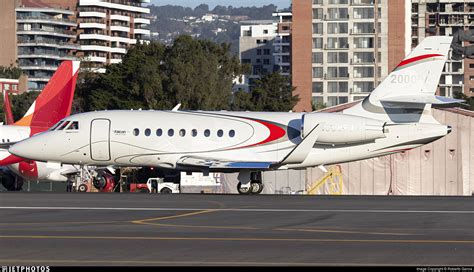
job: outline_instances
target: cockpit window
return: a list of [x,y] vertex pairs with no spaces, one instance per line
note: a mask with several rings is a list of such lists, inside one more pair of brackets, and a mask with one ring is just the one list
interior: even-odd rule
[[50,129],[52,132],[54,130],[61,125],[64,121],[60,121],[57,123],[52,127]]
[[70,121],[65,121],[64,123],[59,126],[57,130],[62,130],[66,128],[70,123]]
[[78,130],[79,128],[79,126],[78,121],[72,121],[70,125],[66,130]]

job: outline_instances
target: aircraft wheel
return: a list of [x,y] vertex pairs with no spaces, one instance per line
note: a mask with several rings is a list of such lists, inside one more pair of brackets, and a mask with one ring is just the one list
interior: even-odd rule
[[86,184],[80,184],[78,187],[78,191],[81,192],[87,192],[88,187],[87,186]]
[[237,189],[240,195],[241,194],[251,194],[252,190],[252,186],[248,187],[249,188],[242,187],[241,181],[240,183],[239,181],[237,188]]
[[259,194],[263,191],[264,187],[263,183],[259,182],[252,182],[251,185],[251,193],[254,194]]

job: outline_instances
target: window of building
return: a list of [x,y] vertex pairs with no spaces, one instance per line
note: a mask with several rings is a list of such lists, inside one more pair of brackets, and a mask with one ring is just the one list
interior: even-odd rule
[[348,67],[328,67],[327,74],[327,78],[347,78],[349,77],[348,72]]
[[323,23],[313,23],[313,34],[323,34]]
[[313,19],[318,19],[322,20],[323,18],[323,9],[321,8],[315,8],[317,9],[313,9]]
[[372,52],[355,52],[353,62],[357,64],[360,63],[374,63],[374,53]]
[[156,134],[158,137],[162,136],[163,131],[161,130],[163,129],[158,129],[156,130]]
[[353,72],[354,78],[373,78],[374,76],[374,67],[354,67],[354,74]]
[[313,52],[312,55],[312,63],[321,64],[323,63],[323,52]]
[[141,131],[137,128],[136,127],[133,131],[133,135],[135,136],[139,136],[140,132]]
[[270,60],[268,59],[264,59],[263,62],[264,65],[269,65],[270,64]]
[[312,68],[313,70],[313,76],[311,77],[316,78],[323,78],[323,67],[314,67]]
[[333,37],[329,37],[327,40],[327,48],[330,49],[342,49],[349,48],[348,38],[346,37],[341,37],[337,38]]
[[168,132],[168,136],[170,137],[174,136],[174,130],[173,129],[169,129]]
[[348,33],[348,23],[328,23],[327,26],[327,33],[330,34],[339,34]]
[[346,96],[329,96],[328,99],[328,103],[327,103],[329,107],[334,106],[340,104],[347,103],[348,101],[348,97]]
[[354,48],[374,48],[374,38],[364,37],[358,37],[354,38]]
[[328,52],[327,55],[327,62],[330,63],[348,63],[348,53],[346,52]]
[[265,34],[268,34],[268,30],[263,30],[264,35]]
[[312,85],[312,93],[323,93],[323,82],[313,82]]
[[257,55],[262,55],[262,50],[261,49],[257,49]]
[[333,20],[344,19],[348,19],[349,15],[348,10],[348,8],[328,8],[327,11],[328,15],[328,19]]
[[323,47],[323,38],[313,38],[313,48],[318,49],[322,49]]
[[359,34],[374,33],[374,23],[354,23],[354,30],[353,28],[354,34]]
[[354,19],[370,19],[374,18],[374,8],[370,7],[371,8],[354,8],[354,13],[353,15]]
[[366,93],[371,92],[374,88],[374,83],[372,82],[368,82],[368,81],[366,82],[354,82],[354,86],[353,91],[355,93]]
[[263,52],[264,55],[270,55],[270,49],[264,49]]
[[240,61],[244,64],[251,63],[251,60],[249,59],[243,59]]
[[10,90],[10,84],[4,83],[3,86],[4,86],[4,90],[8,90],[6,91]]
[[348,91],[348,82],[340,81],[342,82],[328,82],[328,87],[327,89],[328,93],[347,93]]

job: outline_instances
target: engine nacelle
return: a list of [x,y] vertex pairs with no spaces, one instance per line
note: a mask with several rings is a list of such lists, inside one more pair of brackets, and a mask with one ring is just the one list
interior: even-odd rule
[[331,113],[309,113],[303,115],[302,119],[301,136],[303,138],[310,133],[315,126],[322,125],[322,130],[315,143],[326,144],[346,144],[362,142],[366,142],[385,137],[384,127],[386,122],[357,116]]

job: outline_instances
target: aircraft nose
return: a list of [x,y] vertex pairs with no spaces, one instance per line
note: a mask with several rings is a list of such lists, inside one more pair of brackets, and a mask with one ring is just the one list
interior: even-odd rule
[[31,137],[33,138],[26,139],[18,143],[17,143],[10,147],[8,151],[12,154],[19,157],[29,159],[36,160],[40,160],[39,157],[40,157],[42,152],[40,151],[44,148],[44,143],[41,143],[37,137]]

